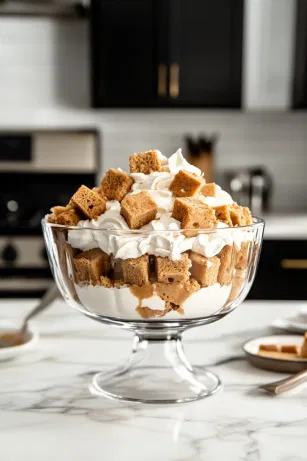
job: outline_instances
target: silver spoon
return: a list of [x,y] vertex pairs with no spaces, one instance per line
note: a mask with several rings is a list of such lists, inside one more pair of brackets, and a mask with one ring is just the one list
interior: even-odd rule
[[38,314],[44,310],[59,296],[59,292],[57,286],[53,283],[42,298],[37,306],[26,315],[19,330],[16,331],[7,335],[0,336],[0,348],[11,347],[15,345],[21,341],[22,343],[25,334],[27,330],[28,321]]
[[266,384],[259,386],[260,389],[263,389],[270,393],[274,395],[278,395],[282,393],[290,390],[293,389],[303,383],[307,382],[307,370],[304,370],[285,379],[280,380],[275,382]]

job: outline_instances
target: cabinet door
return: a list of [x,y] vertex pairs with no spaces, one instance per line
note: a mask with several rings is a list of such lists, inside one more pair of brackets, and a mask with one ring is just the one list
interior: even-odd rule
[[295,51],[293,85],[293,107],[298,109],[307,108],[307,4],[306,0],[297,0],[296,36],[295,37]]
[[170,21],[170,96],[174,105],[225,107],[241,107],[241,78],[242,56],[243,18],[243,0],[171,0]]
[[258,269],[255,280],[249,295],[249,299],[261,299],[306,300],[307,296],[307,241],[303,240],[264,240]]
[[117,107],[154,105],[157,93],[157,74],[158,70],[156,38],[156,21],[155,0],[92,0],[91,13],[91,39],[92,61],[92,101],[94,107]]

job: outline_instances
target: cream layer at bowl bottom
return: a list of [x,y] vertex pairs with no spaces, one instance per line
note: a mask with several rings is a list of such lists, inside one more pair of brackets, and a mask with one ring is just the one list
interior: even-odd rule
[[[229,297],[231,290],[231,285],[227,286],[222,286],[217,283],[209,287],[204,287],[191,295],[183,302],[178,310],[172,310],[163,315],[163,311],[165,311],[165,302],[161,297],[154,294],[147,298],[143,298],[141,302],[137,296],[136,298],[129,286],[123,286],[119,288],[108,288],[98,285],[94,286],[90,285],[75,285],[76,292],[83,306],[91,312],[96,314],[123,320],[140,320],[144,319],[152,321],[162,320],[174,320],[198,318],[214,315],[224,307]],[[148,312],[148,308],[155,311],[155,317],[144,317],[144,307],[146,312]],[[161,310],[161,316],[156,312]]]

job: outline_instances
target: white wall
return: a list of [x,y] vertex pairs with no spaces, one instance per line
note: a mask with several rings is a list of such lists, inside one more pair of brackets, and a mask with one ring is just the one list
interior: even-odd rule
[[243,166],[264,164],[275,177],[274,209],[290,208],[307,210],[307,184],[305,171],[307,171],[307,113],[245,113],[238,111],[172,110],[116,110],[94,111],[89,109],[89,55],[86,23],[81,21],[64,21],[44,19],[24,19],[0,18],[0,129],[19,128],[98,126],[102,132],[103,169],[112,166],[127,166],[127,158],[132,152],[156,147],[169,155],[179,146],[183,146],[184,133],[220,132],[221,136],[216,155],[216,165],[219,172],[228,168],[238,168]]

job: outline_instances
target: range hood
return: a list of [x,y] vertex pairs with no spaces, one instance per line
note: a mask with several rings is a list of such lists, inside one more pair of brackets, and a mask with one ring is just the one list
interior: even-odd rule
[[83,0],[75,1],[77,0],[0,0],[0,16],[41,16],[64,17],[81,17],[86,15],[89,4],[89,1]]

